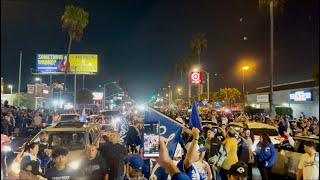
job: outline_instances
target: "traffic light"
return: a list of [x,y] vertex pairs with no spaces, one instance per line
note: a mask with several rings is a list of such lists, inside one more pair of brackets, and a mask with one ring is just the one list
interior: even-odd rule
[[150,97],[151,100],[155,100],[155,95],[153,95],[151,96]]

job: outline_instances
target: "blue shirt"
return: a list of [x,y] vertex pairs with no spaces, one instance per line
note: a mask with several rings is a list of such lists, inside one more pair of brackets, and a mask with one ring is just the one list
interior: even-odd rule
[[[269,167],[273,166],[276,157],[276,153],[275,149],[271,143],[267,143],[265,148],[263,149],[262,150],[261,143],[258,143],[256,150],[257,159],[258,161],[258,165],[263,165],[265,167]],[[266,162],[268,162],[268,165],[266,166],[263,164]]]

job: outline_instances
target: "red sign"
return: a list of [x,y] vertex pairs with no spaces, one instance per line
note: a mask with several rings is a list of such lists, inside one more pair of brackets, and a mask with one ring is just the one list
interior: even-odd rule
[[34,94],[35,88],[34,86],[28,86],[27,89],[28,94]]
[[202,78],[202,72],[191,72],[190,75],[190,80],[191,84],[202,84],[203,83]]
[[44,94],[49,94],[49,91],[45,89],[41,89],[41,93]]

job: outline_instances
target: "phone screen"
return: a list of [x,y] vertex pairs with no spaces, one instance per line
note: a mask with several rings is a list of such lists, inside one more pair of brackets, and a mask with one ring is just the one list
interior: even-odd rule
[[154,121],[156,122],[145,123],[144,126],[144,157],[159,157],[159,149],[160,131],[160,125],[159,121]]

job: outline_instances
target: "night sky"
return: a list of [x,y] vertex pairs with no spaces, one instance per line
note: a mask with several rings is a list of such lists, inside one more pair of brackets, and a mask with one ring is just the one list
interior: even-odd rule
[[[245,0],[219,1],[215,0],[191,1],[172,0],[118,1],[95,0],[97,1],[77,1],[75,5],[80,5],[90,14],[89,23],[84,32],[84,36],[81,42],[73,42],[72,53],[83,53],[98,54],[99,61],[98,74],[94,76],[86,77],[86,86],[92,90],[99,90],[98,85],[112,81],[121,79],[128,87],[129,92],[134,98],[147,97],[164,82],[170,70],[174,69],[175,64],[178,60],[191,54],[190,42],[192,35],[198,32],[205,32],[209,46],[203,53],[201,62],[204,68],[212,74],[217,73],[219,75],[211,78],[211,88],[217,90],[221,87],[235,87],[241,89],[242,83],[238,65],[244,59],[251,60],[254,66],[247,74],[246,85],[247,89],[268,85],[269,73],[269,16],[267,10],[258,10],[258,0]],[[68,37],[66,32],[62,31],[60,19],[67,1],[49,0],[1,0],[1,76],[6,84],[12,84],[17,92],[18,81],[19,51],[23,50],[22,81],[22,90],[26,88],[26,83],[34,83],[34,76],[30,72],[30,68],[35,68],[36,53],[67,53]],[[310,79],[313,66],[319,63],[319,0],[288,0],[282,14],[277,14],[275,21],[275,84]],[[72,89],[73,83],[73,78],[69,77],[69,88]],[[54,76],[58,82],[62,82],[63,77]],[[48,82],[47,75],[43,80]]]

